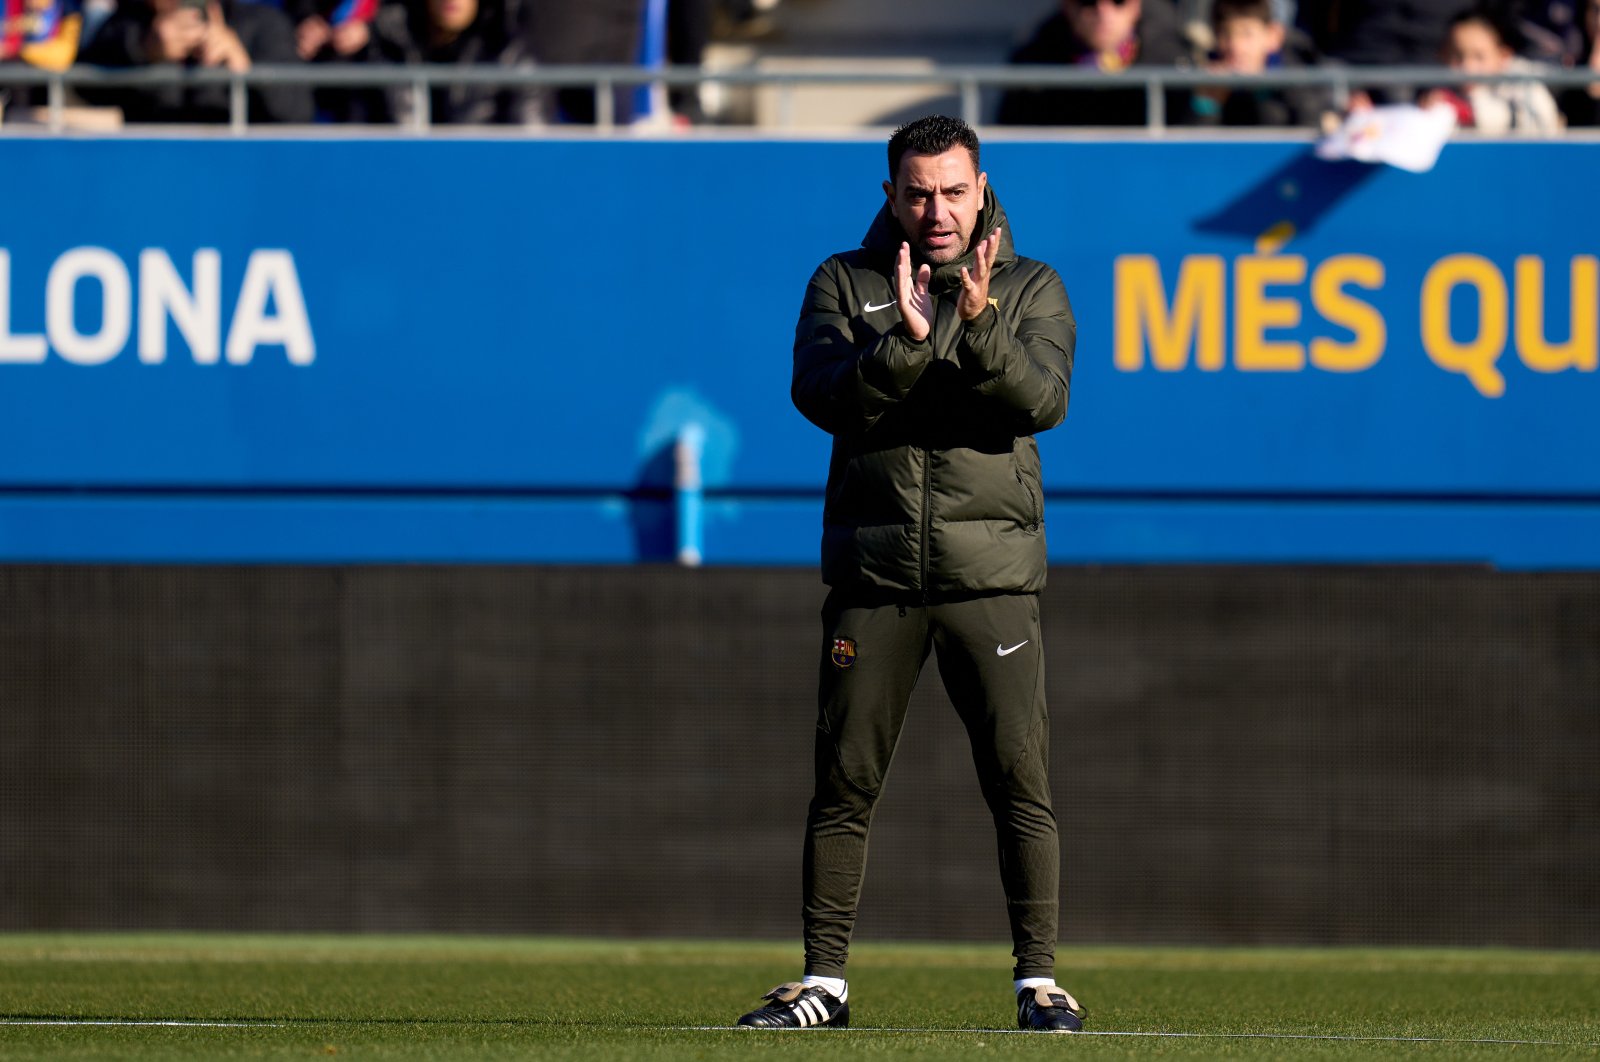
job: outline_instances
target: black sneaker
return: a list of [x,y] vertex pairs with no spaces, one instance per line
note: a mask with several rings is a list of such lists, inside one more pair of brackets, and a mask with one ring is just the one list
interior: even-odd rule
[[1070,994],[1057,986],[1048,985],[1018,991],[1018,1027],[1022,1029],[1053,1032],[1078,1032],[1084,1030],[1083,1019],[1087,1013]]
[[792,982],[777,986],[762,998],[770,1002],[742,1016],[737,1022],[738,1026],[751,1028],[798,1029],[826,1027],[845,1028],[849,1025],[848,989],[838,998],[819,985],[807,986],[800,982]]

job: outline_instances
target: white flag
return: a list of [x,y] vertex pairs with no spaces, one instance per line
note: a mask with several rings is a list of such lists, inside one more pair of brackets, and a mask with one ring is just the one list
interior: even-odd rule
[[1325,160],[1349,159],[1370,163],[1385,163],[1412,172],[1421,173],[1432,169],[1444,145],[1456,127],[1455,109],[1446,103],[1436,103],[1426,108],[1408,104],[1372,107],[1351,112],[1340,127],[1316,143],[1315,154]]

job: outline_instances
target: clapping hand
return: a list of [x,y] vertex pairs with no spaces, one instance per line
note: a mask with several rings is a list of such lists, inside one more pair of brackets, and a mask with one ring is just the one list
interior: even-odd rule
[[957,306],[959,316],[964,320],[971,320],[979,316],[988,305],[989,284],[1000,243],[1000,231],[998,227],[975,248],[973,265],[969,268],[963,267],[961,271],[962,290]]
[[896,290],[898,307],[907,332],[913,340],[920,342],[928,338],[934,313],[934,304],[929,289],[931,278],[931,267],[925,262],[917,269],[914,280],[912,274],[909,243],[902,242],[897,261],[896,278]]

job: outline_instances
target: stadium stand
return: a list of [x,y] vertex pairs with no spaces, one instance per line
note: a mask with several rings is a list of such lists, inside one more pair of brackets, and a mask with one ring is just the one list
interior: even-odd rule
[[[831,130],[891,126],[930,110],[958,113],[972,121],[1054,125],[1211,125],[1204,85],[1218,76],[1207,4],[1196,0],[1101,0],[1109,11],[1137,11],[1148,38],[1098,57],[1051,45],[1068,12],[1099,10],[1078,0],[999,0],[981,5],[942,0],[917,5],[915,19],[887,0],[619,0],[579,5],[547,0],[289,0],[284,9],[295,28],[291,47],[273,25],[271,48],[252,26],[281,21],[275,2],[156,0],[194,17],[215,7],[228,27],[182,63],[154,61],[146,0],[53,1],[7,5],[27,13],[9,18],[0,58],[0,118],[8,124],[45,124],[55,131],[131,121],[229,122],[238,130],[255,121],[303,121],[304,107],[280,105],[315,82],[318,123],[428,125],[485,122],[529,129],[593,124],[658,130],[696,125]],[[1281,60],[1273,59],[1234,98],[1306,90],[1342,109],[1352,88],[1373,88],[1376,98],[1409,99],[1428,89],[1464,85],[1442,63],[1447,5],[1418,8],[1402,26],[1384,5],[1348,8],[1302,3]],[[1593,2],[1582,13],[1528,8],[1519,24],[1526,58],[1506,68],[1509,77],[1544,79],[1574,127],[1595,123]],[[464,27],[444,29],[433,8],[466,18]],[[144,73],[111,78],[84,61]],[[1127,67],[1111,92],[1101,77]],[[471,68],[472,76],[457,82],[448,66]],[[1403,69],[1359,65],[1378,61],[1414,64]],[[225,46],[235,28],[245,54]],[[1240,124],[1235,106],[1220,124]],[[1070,97],[1094,106],[1057,106]],[[1117,100],[1115,121],[1101,113]],[[653,85],[641,74],[661,70]]]

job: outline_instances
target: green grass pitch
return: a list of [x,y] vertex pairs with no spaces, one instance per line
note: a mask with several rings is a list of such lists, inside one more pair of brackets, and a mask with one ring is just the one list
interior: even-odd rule
[[[1088,1007],[1091,1036],[1016,1034],[1005,947],[858,944],[852,959],[852,1030],[773,1033],[701,1027],[726,1026],[773,984],[796,975],[797,946],[740,943],[391,936],[31,935],[0,935],[0,1058],[125,1059],[198,1058],[503,1059],[987,1059],[991,1058],[1470,1059],[1600,1058],[1600,953],[1512,951],[1063,948],[1058,978]],[[218,1026],[106,1024],[162,1021],[232,1023]]]

